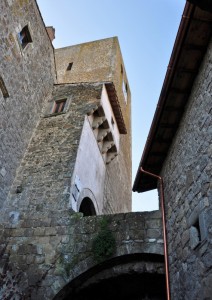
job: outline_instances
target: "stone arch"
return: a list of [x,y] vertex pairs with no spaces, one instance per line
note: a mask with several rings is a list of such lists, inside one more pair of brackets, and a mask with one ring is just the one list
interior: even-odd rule
[[161,300],[166,298],[165,293],[165,284],[164,261],[163,255],[139,253],[140,254],[130,254],[117,257],[108,260],[89,269],[72,280],[65,286],[62,289],[52,300],[66,300],[70,299],[74,300],[91,299],[95,300],[100,299],[104,300],[109,298],[112,299],[122,300],[129,299],[133,300],[136,299],[147,299]]
[[[83,215],[87,216],[92,215],[98,215],[99,213],[99,211],[98,204],[94,195],[90,189],[84,188],[81,192],[79,196],[79,198],[77,204],[77,211],[82,212],[84,212],[79,210],[83,208],[83,209],[86,213]],[[91,214],[89,214],[90,211]],[[88,212],[88,215],[87,213]]]

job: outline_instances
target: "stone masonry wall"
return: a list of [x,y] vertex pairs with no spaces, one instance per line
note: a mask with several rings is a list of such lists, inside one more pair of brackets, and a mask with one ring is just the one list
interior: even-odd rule
[[[67,218],[69,207],[71,179],[75,162],[85,114],[98,104],[100,100],[102,85],[84,85],[60,85],[56,86],[52,97],[46,105],[39,123],[36,129],[22,161],[15,180],[2,213],[7,226],[11,227],[32,227],[36,224],[48,224],[48,226],[53,226],[59,223],[63,223],[63,219]],[[52,114],[52,109],[56,99],[66,98],[66,106],[64,112],[57,114]]]
[[[55,76],[53,52],[53,48],[46,32],[45,27],[36,4],[35,0],[2,0],[0,3],[0,22],[1,26],[0,37],[0,43],[1,47],[0,56],[0,78],[9,94],[5,97],[0,89],[0,190],[0,208],[2,207],[14,179],[16,170],[20,163],[30,139],[33,131],[38,121],[45,100],[51,92]],[[28,25],[32,39],[32,43],[29,43],[23,50],[19,42],[18,34],[26,24]]]
[[[55,56],[57,69],[58,83],[70,83],[91,82],[95,82],[112,81],[113,69],[112,61],[116,58],[116,54],[113,50],[114,39],[112,38],[105,39],[76,45],[67,47],[61,48],[55,50]],[[70,70],[67,69],[70,63],[73,63]]]
[[189,103],[186,110],[177,134],[162,172],[165,186],[165,193],[169,259],[170,269],[171,293],[173,300],[202,300],[211,299],[212,291],[212,201],[212,99],[212,42],[209,47],[192,90]]
[[[3,234],[1,249],[6,245],[6,249],[2,251],[0,263],[0,269],[1,273],[0,280],[1,287],[0,292],[0,298],[4,300],[8,299],[9,295],[13,295],[13,299],[52,300],[58,293],[57,299],[62,299],[66,293],[66,287],[73,279],[94,267],[98,266],[96,271],[107,267],[106,261],[114,258],[132,255],[132,259],[135,264],[135,254],[139,254],[142,262],[142,254],[163,256],[163,251],[162,226],[161,215],[159,211],[153,212],[120,214],[103,216],[82,217],[81,213],[69,214],[66,219],[62,218],[55,223],[53,219],[51,225],[46,218],[36,222],[33,220],[23,223],[21,227],[5,228]],[[98,235],[102,228],[102,224],[107,224],[108,228],[115,239],[115,247],[109,257],[102,257],[103,261],[99,266],[95,258],[93,250],[93,241]],[[158,264],[155,260],[155,270],[153,270],[154,262],[149,265],[149,272],[164,272],[162,263]],[[159,262],[164,262],[160,258]],[[120,265],[119,272],[122,270]]]

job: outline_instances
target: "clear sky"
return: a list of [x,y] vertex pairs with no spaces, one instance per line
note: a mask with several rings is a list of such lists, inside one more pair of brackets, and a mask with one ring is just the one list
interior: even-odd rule
[[[177,32],[186,0],[37,0],[39,6],[46,26],[53,26],[56,30],[56,38],[53,44],[55,48],[59,48],[114,36],[118,36],[131,91],[132,99],[132,146],[133,172],[132,183],[136,174],[146,140],[157,104]],[[157,193],[155,191],[141,194],[133,193],[133,211],[157,209],[158,204]]]

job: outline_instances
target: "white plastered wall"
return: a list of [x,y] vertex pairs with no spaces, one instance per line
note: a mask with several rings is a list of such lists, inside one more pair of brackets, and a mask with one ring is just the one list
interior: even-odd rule
[[82,132],[78,150],[74,172],[72,177],[71,194],[71,206],[73,210],[78,211],[78,202],[82,200],[80,196],[89,190],[89,195],[84,195],[90,198],[90,195],[93,195],[92,200],[94,204],[97,214],[101,214],[103,205],[103,197],[105,174],[105,164],[102,156],[99,150],[99,148],[92,129],[88,120],[88,116],[85,116],[85,119]]

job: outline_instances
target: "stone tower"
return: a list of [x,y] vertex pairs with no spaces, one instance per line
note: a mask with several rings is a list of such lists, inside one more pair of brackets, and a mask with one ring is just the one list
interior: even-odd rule
[[[1,172],[1,202],[5,220],[17,224],[23,219],[38,219],[48,217],[53,213],[61,213],[60,217],[69,210],[82,212],[86,215],[131,211],[131,156],[130,91],[122,58],[117,37],[54,50],[42,22],[36,3],[9,1],[10,9],[17,9],[16,19],[10,22],[9,29],[5,28],[5,36],[12,48],[5,47],[2,60],[1,89],[2,121]],[[30,11],[35,15],[34,19],[30,19]],[[7,12],[8,6],[2,7]],[[8,94],[4,94],[4,88]]]
[[71,83],[72,86],[79,87],[82,92],[88,86],[99,90],[97,94],[96,99],[92,104],[87,91],[85,92],[87,100],[84,100],[91,105],[86,110],[79,108],[78,114],[82,114],[83,122],[83,126],[71,183],[72,191],[72,207],[77,211],[82,200],[87,197],[91,199],[95,207],[96,214],[103,213],[125,212],[131,209],[130,197],[131,165],[131,138],[130,115],[130,91],[117,38],[110,38],[102,40],[59,49],[55,51],[56,68],[57,72],[58,88],[62,85],[66,86]]

